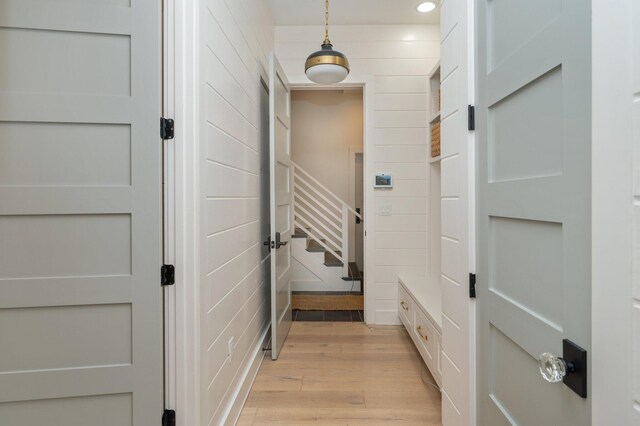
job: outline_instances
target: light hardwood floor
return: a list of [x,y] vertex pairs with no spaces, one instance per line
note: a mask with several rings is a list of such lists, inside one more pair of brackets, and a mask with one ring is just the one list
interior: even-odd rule
[[[405,329],[401,327],[382,327],[370,328],[363,323],[317,322],[295,322],[278,361],[265,357],[237,425],[303,425],[312,423],[318,425],[441,425],[440,392],[420,379],[422,361]],[[435,383],[425,366],[422,374],[425,381]]]

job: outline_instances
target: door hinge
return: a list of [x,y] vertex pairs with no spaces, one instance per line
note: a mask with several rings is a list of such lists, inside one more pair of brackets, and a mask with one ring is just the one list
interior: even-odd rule
[[174,139],[174,121],[173,119],[161,117],[160,120],[160,131],[161,139],[163,140]]
[[176,424],[176,415],[174,410],[171,410],[165,409],[162,418],[162,426],[175,426]]
[[166,286],[175,284],[175,269],[174,265],[166,265],[166,264],[161,267],[161,284],[162,286]]
[[470,131],[474,131],[475,129],[475,107],[471,105],[468,105],[468,130]]
[[469,297],[472,298],[476,298],[476,274],[470,272],[469,277]]

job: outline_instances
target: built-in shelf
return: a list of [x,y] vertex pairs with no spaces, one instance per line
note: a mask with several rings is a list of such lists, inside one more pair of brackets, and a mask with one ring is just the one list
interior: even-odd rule
[[429,135],[430,157],[439,156],[441,151],[440,119],[441,101],[440,67],[439,61],[428,75],[429,83],[429,100],[428,104],[430,121],[429,122]]
[[440,161],[441,160],[441,156],[436,156],[438,157],[434,157],[429,160],[429,163],[435,163]]

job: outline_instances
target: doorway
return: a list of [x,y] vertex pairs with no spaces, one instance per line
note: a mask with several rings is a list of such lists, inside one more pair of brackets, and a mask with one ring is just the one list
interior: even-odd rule
[[364,253],[363,128],[363,89],[358,87],[345,89],[303,90],[292,90],[291,113],[292,124],[291,143],[293,170],[292,176],[295,234],[292,247],[292,280],[294,321],[364,321]]

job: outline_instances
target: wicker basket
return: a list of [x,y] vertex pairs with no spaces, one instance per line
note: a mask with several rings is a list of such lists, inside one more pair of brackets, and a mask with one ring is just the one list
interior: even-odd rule
[[434,158],[440,156],[441,152],[440,135],[440,121],[437,121],[431,125],[431,157]]

